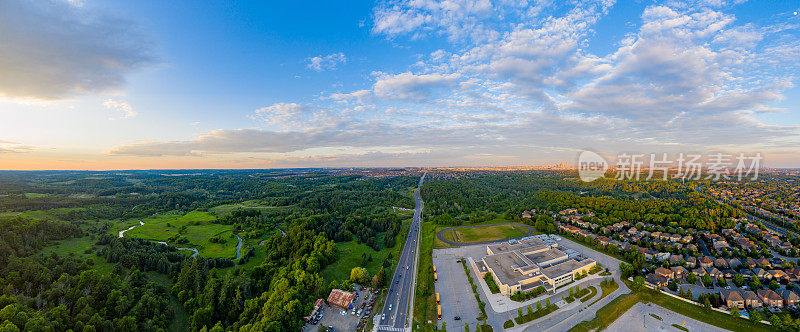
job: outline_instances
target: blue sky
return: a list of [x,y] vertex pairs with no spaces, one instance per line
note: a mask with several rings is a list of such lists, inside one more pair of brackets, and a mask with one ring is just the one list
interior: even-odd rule
[[614,1],[432,0],[357,2],[246,2],[42,0],[9,0],[0,4],[0,65],[0,147],[0,169],[241,168],[327,166],[463,166],[540,165],[573,160],[583,148],[612,156],[622,152],[667,153],[693,152],[764,153],[769,166],[800,167],[800,89],[796,86],[800,52],[800,1],[729,1]]

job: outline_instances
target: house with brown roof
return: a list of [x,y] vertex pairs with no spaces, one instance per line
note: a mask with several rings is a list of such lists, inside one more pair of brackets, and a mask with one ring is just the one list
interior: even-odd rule
[[686,263],[687,267],[691,268],[695,268],[693,267],[697,266],[697,260],[696,258],[692,256],[693,257],[689,257],[686,259]]
[[800,296],[794,292],[787,289],[785,289],[779,292],[779,294],[784,300],[784,305],[788,307],[795,307],[800,301]]
[[655,274],[663,276],[669,280],[674,279],[675,276],[673,271],[669,269],[663,267],[659,267],[655,270]]
[[683,256],[679,254],[674,254],[676,255],[671,255],[668,260],[671,266],[672,265],[677,265],[681,263],[682,260],[683,262]]
[[742,296],[744,299],[746,307],[747,306],[751,308],[757,308],[762,306],[762,302],[756,293],[752,291],[749,290],[747,291],[742,292]]
[[770,270],[769,272],[772,276],[772,278],[780,281],[781,280],[787,280],[789,279],[789,275],[782,270]]
[[765,279],[768,273],[767,272],[767,271],[761,268],[755,268],[753,269],[752,270],[754,275],[760,279]]
[[714,262],[714,266],[721,269],[724,269],[729,267],[728,262],[723,258],[716,258]]
[[771,268],[772,266],[772,264],[766,258],[762,258],[756,261],[759,266],[763,268]]
[[673,271],[675,278],[682,278],[687,276],[689,272],[688,271],[688,270],[681,266],[674,266],[670,268]]
[[707,256],[705,256],[700,258],[700,266],[704,268],[711,268],[713,264],[713,260],[709,257]]
[[737,268],[741,266],[742,264],[742,263],[739,259],[735,258],[732,258],[728,260],[728,264],[730,268]]
[[741,294],[738,291],[722,290],[720,294],[723,300],[729,308],[736,307],[740,309],[744,309],[745,305],[745,301]]
[[645,282],[652,287],[659,288],[663,287],[667,285],[669,280],[665,277],[657,274],[651,273],[652,274],[647,274],[645,277]]
[[763,304],[767,307],[782,308],[784,300],[780,295],[772,290],[768,289],[764,290],[765,289],[759,289],[756,293]]
[[340,289],[333,289],[330,293],[328,299],[328,303],[341,308],[348,309],[352,303],[356,296],[356,294],[352,292],[345,291]]
[[715,279],[721,278],[724,276],[722,272],[719,269],[715,268],[712,267],[708,272],[711,277]]

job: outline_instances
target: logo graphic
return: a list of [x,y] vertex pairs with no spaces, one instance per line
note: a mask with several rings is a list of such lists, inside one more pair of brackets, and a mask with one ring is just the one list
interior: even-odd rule
[[578,173],[581,180],[586,182],[590,182],[599,178],[603,177],[609,166],[607,161],[603,157],[592,151],[582,151],[578,158]]

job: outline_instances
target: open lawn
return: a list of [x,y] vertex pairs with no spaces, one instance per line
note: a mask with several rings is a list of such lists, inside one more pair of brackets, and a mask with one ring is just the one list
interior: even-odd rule
[[733,319],[728,315],[700,307],[665,295],[652,290],[646,290],[622,295],[597,311],[597,317],[590,321],[583,322],[573,327],[570,331],[592,331],[602,330],[606,328],[634,305],[639,302],[650,303],[654,303],[665,308],[689,317],[724,329],[735,331],[770,331],[769,326],[762,324],[756,324],[744,319]]
[[[333,263],[324,268],[321,273],[326,282],[330,282],[334,280],[344,280],[349,279],[351,270],[362,265],[362,254],[372,255],[372,261],[368,262],[365,267],[372,276],[379,271],[385,258],[391,253],[392,257],[392,267],[385,270],[388,279],[391,277],[395,265],[405,241],[408,230],[408,224],[404,224],[396,239],[394,247],[388,249],[384,248],[380,251],[376,251],[370,247],[354,240],[349,242],[342,242],[336,243],[339,251],[339,258]],[[383,244],[385,233],[380,233],[376,239],[377,243]]]
[[497,240],[518,237],[528,234],[528,229],[521,225],[507,225],[484,226],[478,227],[458,228],[447,231],[442,235],[446,238],[445,239],[458,243],[470,243]]
[[[206,257],[234,258],[236,254],[235,248],[238,242],[232,231],[234,226],[211,223],[217,218],[206,212],[194,211],[183,215],[179,213],[170,213],[157,215],[150,218],[141,219],[146,225],[139,226],[125,233],[125,237],[135,237],[158,241],[164,241],[175,247],[193,247],[199,249],[199,256]],[[118,225],[115,229],[123,229],[138,224],[138,219],[132,219]],[[214,237],[218,237],[225,242],[214,243],[209,240]]]
[[209,209],[209,212],[219,217],[222,217],[228,215],[233,211],[241,209],[249,209],[262,210],[275,209],[286,208],[283,206],[273,206],[263,205],[258,201],[254,200],[251,200],[240,203],[220,205]]

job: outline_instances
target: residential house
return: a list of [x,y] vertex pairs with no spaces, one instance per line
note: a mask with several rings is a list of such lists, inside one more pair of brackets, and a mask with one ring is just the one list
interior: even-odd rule
[[745,305],[745,301],[741,294],[738,291],[722,290],[720,294],[723,300],[729,308],[736,307],[740,309],[744,309]]
[[670,265],[679,265],[683,259],[683,256],[679,254],[674,255],[670,256],[669,261]]
[[673,271],[669,269],[663,267],[659,267],[655,270],[655,274],[663,276],[668,279],[670,280],[675,278],[675,275]]
[[680,242],[687,243],[687,244],[691,242],[692,242],[693,238],[691,235],[685,235],[687,236],[683,236],[680,240]]
[[744,297],[745,305],[751,308],[757,308],[761,307],[762,303],[762,302],[756,293],[752,291],[748,290],[749,291],[743,291],[742,294],[743,299]]
[[764,290],[765,289],[759,289],[756,293],[762,302],[766,307],[781,308],[783,307],[784,300],[781,296],[772,290],[768,289]]
[[714,267],[712,267],[708,272],[711,277],[715,279],[717,279],[723,277],[723,273],[718,269]]
[[721,269],[728,268],[729,266],[727,261],[723,258],[717,258],[714,262],[714,266]]
[[782,270],[770,270],[769,272],[772,276],[772,278],[780,281],[781,280],[789,280],[789,275],[785,272]]
[[742,263],[739,259],[735,258],[733,258],[728,261],[729,268],[734,268],[734,269],[739,267],[743,264]]
[[800,296],[794,292],[787,289],[785,289],[779,292],[779,294],[784,300],[784,305],[787,307],[793,307],[797,306],[798,302],[800,302]]
[[732,278],[736,273],[734,270],[730,269],[723,269],[722,272],[724,277],[728,279]]
[[761,268],[755,268],[753,269],[752,270],[754,275],[760,279],[766,279],[767,271]]
[[645,282],[652,287],[654,287],[658,288],[663,287],[667,285],[669,280],[665,277],[657,274],[651,273],[652,274],[647,274],[645,277]]
[[675,266],[671,267],[671,269],[674,274],[675,278],[682,278],[689,274],[688,270],[681,266]]
[[706,274],[708,274],[708,273],[705,269],[701,267],[702,268],[697,268],[691,271],[698,277],[701,277]]
[[697,259],[694,257],[689,257],[686,259],[686,263],[687,267],[692,268],[696,267],[697,265]]
[[711,268],[713,264],[713,260],[709,257],[707,256],[705,256],[700,258],[700,266],[704,268]]

